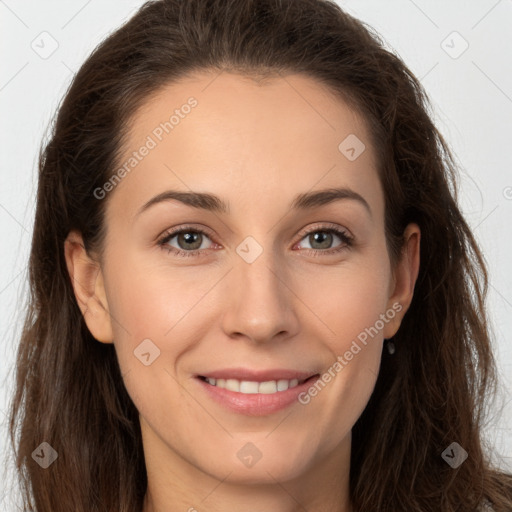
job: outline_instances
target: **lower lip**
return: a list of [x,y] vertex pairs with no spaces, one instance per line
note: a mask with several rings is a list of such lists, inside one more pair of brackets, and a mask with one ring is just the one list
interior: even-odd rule
[[264,416],[284,409],[294,403],[298,401],[298,395],[308,389],[319,377],[318,375],[297,386],[284,391],[268,394],[259,393],[247,394],[232,391],[212,385],[197,377],[196,379],[211,399],[232,411],[251,416]]

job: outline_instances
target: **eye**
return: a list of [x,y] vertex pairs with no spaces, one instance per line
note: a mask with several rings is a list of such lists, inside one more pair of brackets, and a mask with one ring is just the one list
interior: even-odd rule
[[[158,241],[158,245],[169,252],[181,257],[193,256],[201,253],[202,250],[211,248],[213,243],[205,230],[184,226],[165,234],[163,238]],[[210,245],[206,242],[210,240]]]
[[[326,255],[340,252],[351,248],[353,244],[353,237],[344,230],[334,225],[328,225],[316,226],[312,229],[301,234],[301,241],[293,247],[310,252],[313,256]],[[179,257],[202,256],[204,250],[213,248],[214,244],[206,230],[200,228],[187,226],[182,226],[169,232],[168,232],[158,241],[158,245],[163,249]],[[303,239],[310,246],[300,247]]]
[[[341,228],[329,226],[318,226],[302,234],[303,236],[302,240],[295,246],[310,251],[315,255],[337,253],[352,247],[353,241],[353,237]],[[300,247],[303,239],[310,246]]]

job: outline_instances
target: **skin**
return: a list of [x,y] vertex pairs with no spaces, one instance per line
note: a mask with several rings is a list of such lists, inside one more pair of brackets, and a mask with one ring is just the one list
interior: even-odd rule
[[[97,341],[114,344],[127,390],[139,411],[149,483],[143,512],[194,511],[351,511],[348,482],[352,427],[367,404],[376,381],[384,339],[394,336],[412,299],[419,266],[420,230],[414,223],[406,227],[403,256],[395,267],[391,266],[384,233],[384,199],[371,142],[364,120],[317,81],[301,74],[282,75],[261,83],[237,74],[204,72],[193,74],[158,91],[131,119],[125,157],[141,146],[154,129],[193,95],[199,104],[108,194],[106,216],[107,235],[103,257],[85,253],[80,233],[71,231],[65,245],[67,264],[87,326]],[[403,307],[306,406],[299,403],[265,416],[253,417],[230,411],[209,399],[193,375],[227,367],[303,369],[323,374],[361,333],[397,302]],[[157,245],[166,231],[187,224],[211,230],[204,238],[200,256],[180,257]],[[208,212],[173,200],[157,203],[138,215],[138,211],[149,199],[169,189],[213,193],[229,203],[229,213]],[[295,195],[332,187],[349,187],[367,200],[371,214],[357,200],[343,199],[302,211],[291,211],[290,204]],[[302,233],[306,230],[324,231],[326,222],[348,232],[354,239],[352,246],[332,255],[324,251],[345,245],[336,235],[322,244]],[[248,264],[235,250],[247,236],[253,237],[264,250],[254,262]],[[147,366],[134,356],[134,350],[147,337],[160,349],[160,356]],[[349,134],[355,134],[367,148],[352,162],[337,147]],[[249,441],[258,448],[262,458],[250,468],[242,464],[236,453]],[[166,244],[186,251],[186,246],[175,237]]]

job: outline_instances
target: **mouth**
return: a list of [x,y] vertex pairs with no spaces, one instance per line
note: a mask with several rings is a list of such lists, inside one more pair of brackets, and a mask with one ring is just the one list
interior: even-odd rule
[[217,378],[200,375],[196,377],[211,386],[233,392],[244,394],[277,394],[300,386],[319,377],[318,373],[302,379],[293,378],[291,379],[281,379],[261,381],[241,380],[233,378]]
[[265,370],[231,369],[208,372],[206,375],[195,375],[195,380],[199,385],[199,389],[207,397],[227,411],[248,416],[264,416],[279,412],[297,403],[299,396],[303,393],[321,376],[318,372],[314,374],[292,370]]

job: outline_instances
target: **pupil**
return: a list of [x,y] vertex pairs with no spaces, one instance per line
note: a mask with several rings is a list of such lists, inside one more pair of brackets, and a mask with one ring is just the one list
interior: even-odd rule
[[[199,233],[185,233],[178,236],[178,242],[182,241],[183,239],[186,243],[185,244],[185,248],[192,249],[196,249],[200,247],[201,245],[201,238],[200,240],[201,234]],[[181,246],[181,243],[178,244]]]
[[316,247],[324,249],[327,248],[331,245],[332,239],[332,235],[333,234],[321,231],[319,232],[315,232],[314,234],[310,235],[310,243],[313,248],[313,243],[319,243],[321,247]]

